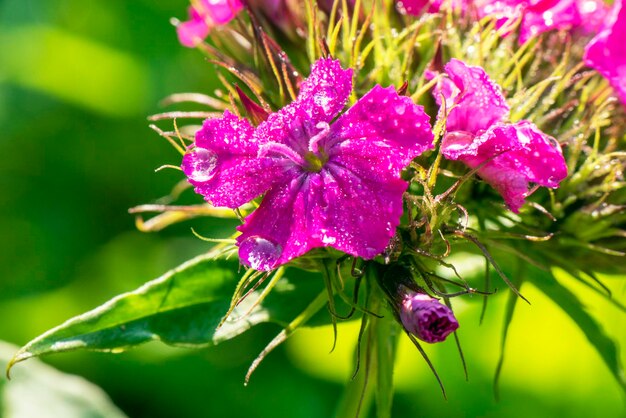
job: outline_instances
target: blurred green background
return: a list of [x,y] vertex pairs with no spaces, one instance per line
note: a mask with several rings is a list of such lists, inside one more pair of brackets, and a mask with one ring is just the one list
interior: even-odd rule
[[[198,219],[156,234],[137,233],[127,208],[165,196],[182,176],[173,170],[153,171],[164,163],[178,165],[180,158],[168,144],[149,129],[145,116],[163,111],[158,102],[170,93],[190,91],[211,92],[215,87],[215,69],[195,51],[179,47],[170,17],[186,17],[186,0],[0,0],[0,290],[0,339],[21,345],[50,328],[160,274],[207,248],[190,234],[191,225],[201,233],[215,236],[233,224]],[[325,328],[302,331],[268,357],[245,388],[242,379],[251,361],[279,329],[272,325],[262,326],[220,347],[197,351],[169,348],[155,342],[123,354],[71,353],[49,357],[44,360],[65,372],[81,375],[103,388],[128,417],[330,417],[352,370],[356,324],[341,325],[337,350],[329,355],[332,332]],[[444,401],[418,353],[404,340],[400,348],[394,416],[447,417],[625,417],[624,395],[583,335],[559,309],[529,286],[523,291],[533,304],[521,306],[513,322],[501,386],[501,402],[493,401],[492,378],[498,356],[504,294],[492,297],[486,322],[479,326],[480,301],[471,299],[458,302],[462,338],[469,366],[470,380],[466,382],[452,342],[427,348],[448,389],[448,401]],[[574,287],[610,335],[617,336],[622,348],[626,343],[626,328],[622,313]],[[606,277],[617,298],[624,300],[626,292],[623,279]],[[197,199],[188,191],[185,200]],[[469,269],[477,265],[465,259]]]

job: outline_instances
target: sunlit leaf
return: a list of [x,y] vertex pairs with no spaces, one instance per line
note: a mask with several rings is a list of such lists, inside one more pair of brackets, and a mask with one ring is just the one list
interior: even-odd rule
[[526,278],[563,309],[564,312],[574,321],[597,351],[602,359],[623,389],[626,390],[626,378],[623,367],[620,361],[618,349],[614,341],[606,335],[604,331],[598,323],[586,310],[583,303],[578,299],[576,295],[558,282],[551,273],[540,270],[530,266]]
[[[62,373],[38,361],[34,361],[16,371],[9,383],[4,376],[0,376],[0,415],[4,418],[54,418],[58,417],[69,418],[124,418],[125,416],[111,401],[101,389],[79,377]],[[6,366],[17,347],[0,342],[0,367]]]
[[281,278],[267,298],[244,317],[257,298],[259,293],[252,293],[234,310],[229,319],[220,328],[215,330],[230,306],[232,294],[239,278],[238,265],[234,262],[216,260],[210,255],[202,255],[185,263],[177,268],[131,292],[120,295],[93,310],[73,318],[31,341],[16,354],[11,365],[34,356],[79,349],[117,352],[154,339],[171,345],[193,347],[210,346],[231,339],[260,323],[271,322],[285,325],[301,312],[306,306],[322,289],[322,282],[301,271],[291,273],[300,276],[293,279]]

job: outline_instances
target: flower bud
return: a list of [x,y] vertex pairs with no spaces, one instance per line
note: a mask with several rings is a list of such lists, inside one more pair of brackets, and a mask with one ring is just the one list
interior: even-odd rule
[[424,293],[409,291],[403,297],[399,311],[399,316],[403,326],[407,331],[423,341],[430,343],[440,342],[445,340],[448,335],[456,330],[459,326],[458,322],[450,308]]
[[458,329],[459,325],[451,309],[436,299],[429,296],[415,281],[410,268],[397,262],[386,266],[378,266],[377,281],[386,294],[398,320],[403,326],[407,332],[428,343],[432,343],[444,341],[448,335]]

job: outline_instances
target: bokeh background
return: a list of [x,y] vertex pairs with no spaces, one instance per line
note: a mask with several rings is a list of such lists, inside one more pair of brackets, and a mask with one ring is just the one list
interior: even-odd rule
[[[233,224],[197,219],[155,234],[138,233],[127,208],[165,196],[182,176],[173,170],[153,171],[162,164],[179,164],[179,155],[149,128],[145,116],[166,110],[158,104],[168,94],[187,91],[210,92],[216,87],[215,69],[197,52],[178,45],[170,17],[186,17],[186,0],[0,0],[0,319],[0,339],[20,346],[48,329],[160,274],[207,248],[189,232],[191,226],[205,235],[215,235]],[[356,324],[341,324],[338,348],[329,355],[332,332],[324,327],[301,331],[267,358],[245,388],[242,381],[249,364],[279,329],[271,325],[261,326],[231,342],[206,350],[174,349],[155,342],[122,354],[66,353],[43,359],[63,372],[80,375],[101,387],[128,417],[174,418],[225,417],[330,417],[352,372]],[[491,299],[487,320],[479,327],[480,300],[467,299],[457,304],[470,379],[466,382],[455,348],[451,342],[427,348],[449,392],[445,402],[419,354],[404,340],[400,347],[394,416],[425,417],[625,417],[624,395],[595,352],[571,321],[554,305],[529,286],[523,290],[533,305],[520,305],[510,332],[499,403],[493,399],[493,375],[498,358],[505,292]],[[626,343],[624,313],[585,293],[566,277],[561,279],[571,284],[608,333],[617,337],[622,348]],[[623,301],[626,294],[623,278],[605,277],[615,296]],[[480,260],[464,259],[466,270],[482,266]],[[46,402],[32,393],[24,402]],[[12,384],[3,382],[0,391]],[[190,192],[184,199],[196,199]]]

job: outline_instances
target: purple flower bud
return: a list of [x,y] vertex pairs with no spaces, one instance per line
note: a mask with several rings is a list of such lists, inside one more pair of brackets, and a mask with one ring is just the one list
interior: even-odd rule
[[404,328],[409,332],[421,340],[430,343],[440,342],[445,340],[448,335],[457,329],[459,325],[452,311],[446,306],[442,304],[437,300],[423,293],[419,293],[411,291],[403,297],[399,311],[399,315]]

